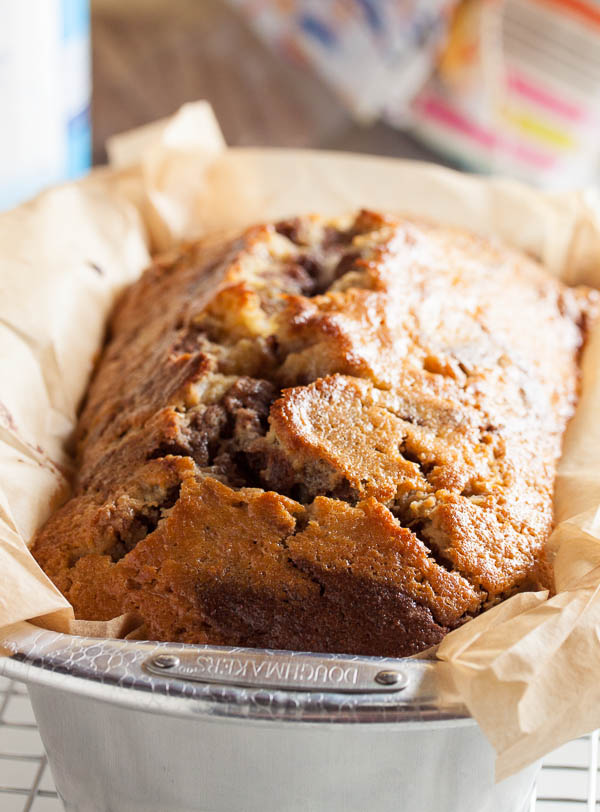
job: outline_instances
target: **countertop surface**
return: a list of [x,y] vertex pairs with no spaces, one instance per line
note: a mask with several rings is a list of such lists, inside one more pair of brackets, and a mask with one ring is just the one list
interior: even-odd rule
[[212,104],[229,145],[309,147],[345,150],[436,161],[437,156],[409,136],[382,123],[362,127],[354,122],[336,97],[318,78],[308,71],[284,61],[265,46],[235,11],[223,0],[106,0],[92,0],[93,90],[92,110],[95,164],[105,161],[104,144],[108,136],[170,114],[187,101],[207,98]]

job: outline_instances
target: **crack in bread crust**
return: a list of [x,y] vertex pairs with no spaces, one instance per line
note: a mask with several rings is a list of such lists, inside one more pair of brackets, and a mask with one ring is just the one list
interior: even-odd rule
[[153,639],[404,656],[436,643],[450,629],[516,591],[550,584],[544,546],[552,525],[552,486],[564,428],[576,402],[579,354],[597,299],[589,290],[566,288],[527,258],[459,231],[363,211],[337,221],[308,216],[250,229],[237,241],[225,246],[192,245],[155,263],[118,303],[109,328],[110,339],[89,390],[78,430],[78,465],[73,498],[40,530],[32,550],[38,561],[73,604],[78,618],[103,620],[133,610],[144,619],[145,632]]

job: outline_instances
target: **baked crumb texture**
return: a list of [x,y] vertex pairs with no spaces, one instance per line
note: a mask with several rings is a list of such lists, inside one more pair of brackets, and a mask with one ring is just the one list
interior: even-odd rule
[[104,620],[132,611],[143,619],[145,636],[158,640],[396,656],[410,655],[439,642],[446,632],[511,594],[549,583],[542,550],[552,525],[552,487],[564,429],[576,402],[579,352],[596,297],[587,290],[565,288],[531,260],[462,232],[364,211],[341,220],[306,217],[250,229],[237,242],[217,249],[195,244],[172,256],[161,258],[126,292],[113,315],[107,347],[89,390],[79,426],[79,464],[74,497],[48,521],[35,540],[33,555],[73,605],[78,618]]

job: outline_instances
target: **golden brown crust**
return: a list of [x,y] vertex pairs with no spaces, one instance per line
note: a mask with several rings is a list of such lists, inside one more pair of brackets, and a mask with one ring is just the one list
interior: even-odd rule
[[403,656],[438,642],[446,632],[511,593],[546,583],[544,544],[552,525],[552,487],[563,431],[576,402],[579,352],[597,299],[590,291],[566,288],[525,257],[456,230],[361,211],[357,216],[331,221],[312,216],[251,229],[238,241],[218,248],[195,245],[157,262],[119,301],[110,326],[111,337],[89,391],[79,426],[79,465],[74,497],[39,531],[33,554],[74,606],[78,618],[103,620],[131,610],[143,618],[147,635],[154,639]]

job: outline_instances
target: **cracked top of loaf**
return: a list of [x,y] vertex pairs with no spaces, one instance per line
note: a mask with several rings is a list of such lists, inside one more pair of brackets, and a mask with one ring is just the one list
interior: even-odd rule
[[516,591],[550,585],[543,547],[552,527],[552,489],[562,436],[577,398],[579,354],[597,297],[586,289],[567,288],[528,258],[459,230],[364,211],[338,220],[309,216],[252,228],[227,245],[196,244],[158,260],[124,293],[112,316],[107,344],[89,389],[78,428],[78,467],[73,496],[40,530],[32,550],[38,561],[74,606],[77,618],[105,620],[129,611],[138,614],[149,639],[395,656],[412,654],[438,642],[446,632]]

